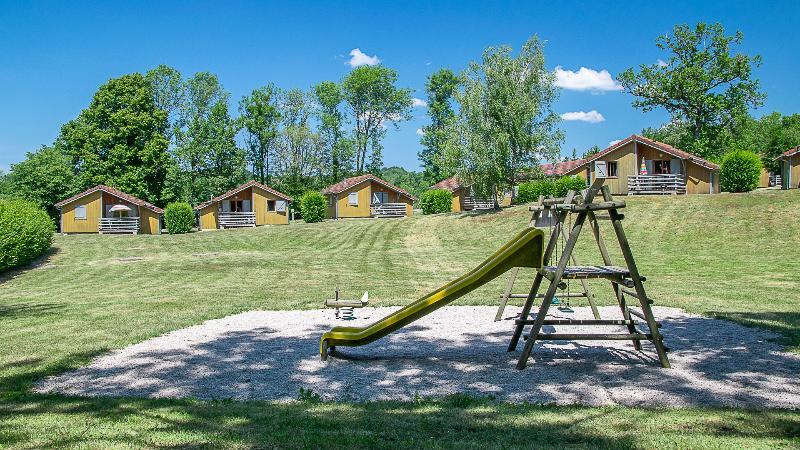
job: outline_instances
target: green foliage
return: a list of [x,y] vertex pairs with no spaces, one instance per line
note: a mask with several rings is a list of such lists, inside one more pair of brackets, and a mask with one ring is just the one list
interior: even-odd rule
[[446,137],[446,126],[455,119],[455,113],[452,106],[453,97],[458,87],[459,80],[456,74],[449,69],[445,68],[429,75],[425,85],[427,96],[427,113],[431,120],[431,124],[422,128],[423,134],[420,140],[423,148],[418,155],[428,183],[433,184],[445,178],[440,166],[443,156]]
[[517,195],[515,198],[515,203],[520,204],[530,203],[538,200],[539,196],[550,196],[554,195],[556,187],[555,182],[549,178],[543,178],[537,180],[521,183],[519,186]]
[[509,189],[516,184],[517,178],[523,172],[538,166],[540,157],[556,156],[563,134],[557,127],[561,119],[551,108],[559,93],[555,84],[555,76],[545,63],[543,42],[534,36],[526,42],[515,58],[510,47],[489,47],[484,51],[481,63],[472,62],[462,76],[462,86],[455,96],[459,106],[458,115],[448,129],[443,166],[473,188],[477,196],[491,196],[496,191]]
[[565,176],[561,177],[555,181],[553,195],[557,197],[562,197],[566,195],[569,190],[580,191],[587,188],[586,180],[576,175],[571,176]]
[[784,116],[777,111],[757,119],[746,117],[739,121],[736,131],[729,145],[732,149],[749,150],[757,153],[761,156],[763,165],[770,171],[776,173],[780,172],[780,162],[775,159],[788,149],[800,143],[800,114],[795,114]]
[[431,185],[424,173],[409,171],[401,167],[393,166],[382,170],[381,177],[388,182],[406,190],[414,196],[418,197]]
[[729,192],[747,192],[756,188],[759,182],[762,166],[761,160],[756,153],[744,150],[735,150],[726,154],[722,161],[720,169],[720,182],[721,190]]
[[153,203],[160,204],[166,176],[166,168],[169,164],[167,132],[167,112],[156,107],[150,85],[141,74],[135,73],[110,80],[99,88],[88,108],[84,109],[79,116],[62,127],[57,143],[68,156],[76,174],[78,188],[82,189],[99,184],[113,185],[123,191]]
[[[393,124],[396,128],[400,122],[411,118],[411,90],[396,87],[397,73],[392,69],[378,65],[374,66],[364,65],[353,69],[342,81],[343,98],[348,107],[355,126],[353,133],[353,140],[355,144],[355,172],[361,175],[365,170],[376,171],[382,167],[381,142],[386,133],[388,124]],[[369,162],[366,160],[370,149]]]
[[278,102],[281,92],[273,84],[269,84],[264,87],[253,90],[249,96],[244,96],[239,103],[240,123],[244,132],[245,141],[247,145],[247,156],[251,166],[253,175],[262,183],[270,183],[270,157],[274,151],[273,147],[278,134],[278,123],[281,118]]
[[57,218],[58,210],[54,207],[55,203],[74,194],[79,191],[69,158],[57,147],[43,147],[36,152],[28,153],[25,160],[12,166],[12,171],[9,177],[9,187],[13,192],[14,197],[31,201],[41,208],[46,210],[52,218]]
[[325,81],[313,87],[313,95],[316,105],[316,116],[319,122],[318,129],[324,148],[323,160],[328,162],[328,168],[327,173],[329,181],[336,181],[353,172],[354,168],[353,164],[354,152],[353,140],[347,138],[343,129],[346,119],[340,107],[344,99],[344,95],[341,86],[331,81]]
[[315,404],[318,404],[323,402],[322,396],[311,388],[305,389],[307,388],[299,387],[297,399],[300,402]]
[[314,191],[308,191],[300,197],[300,210],[303,220],[307,223],[314,223],[323,221],[325,219],[327,210],[326,198],[321,193]]
[[669,112],[674,122],[683,124],[691,137],[692,144],[684,144],[680,147],[706,158],[718,158],[725,147],[713,144],[717,141],[719,133],[724,133],[734,125],[737,118],[748,114],[748,110],[762,105],[766,95],[760,92],[759,81],[751,78],[753,68],[761,65],[761,58],[733,52],[733,46],[742,44],[743,34],[739,32],[727,37],[721,24],[698,23],[694,28],[684,25],[676,25],[671,33],[657,38],[656,44],[659,49],[669,51],[670,55],[664,63],[640,66],[638,72],[631,67],[618,77],[625,90],[637,97],[632,105],[646,112],[662,107]]
[[183,234],[191,231],[195,224],[195,211],[187,202],[175,202],[170,204],[165,208],[164,217],[164,222],[169,234]]
[[54,231],[54,225],[52,220],[45,211],[32,202],[21,200],[0,200],[0,272],[27,264],[50,248]]
[[422,210],[423,214],[434,214],[450,212],[452,211],[452,195],[449,191],[441,189],[433,189],[423,192],[419,198],[419,204]]

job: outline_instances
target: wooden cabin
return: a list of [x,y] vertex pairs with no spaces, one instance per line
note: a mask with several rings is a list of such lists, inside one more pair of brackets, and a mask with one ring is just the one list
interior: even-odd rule
[[145,234],[161,234],[161,217],[165,211],[145,201],[105,185],[98,185],[55,204],[60,213],[59,230],[63,233],[97,233],[101,234],[116,233]]
[[293,200],[289,196],[260,183],[252,180],[196,206],[195,210],[199,211],[199,230],[209,230],[240,227],[253,227],[263,225],[285,225],[289,223],[289,203]]
[[788,150],[778,157],[781,163],[781,185],[782,189],[789,189],[800,188],[800,145]]
[[540,167],[545,177],[552,178],[557,178],[568,175],[578,175],[585,179],[586,178],[586,174],[584,170],[575,170],[581,168],[585,165],[586,161],[585,159],[577,159],[579,160],[541,164]]
[[413,203],[417,199],[406,191],[371,174],[366,174],[349,178],[327,187],[321,192],[328,198],[327,217],[333,219],[345,218],[396,217],[411,216],[413,212]]
[[[463,185],[459,180],[457,176],[453,176],[433,185],[428,188],[430,190],[437,189],[449,191],[452,195],[451,212],[458,212],[475,210],[490,209],[494,209],[494,202],[490,199],[475,197],[470,186]],[[505,199],[505,194],[502,199]]]
[[586,179],[590,185],[595,178],[605,178],[605,184],[609,186],[613,195],[638,194],[707,194],[719,193],[719,166],[702,158],[660,142],[638,135],[633,135],[588,158],[581,163],[560,175],[577,175]]

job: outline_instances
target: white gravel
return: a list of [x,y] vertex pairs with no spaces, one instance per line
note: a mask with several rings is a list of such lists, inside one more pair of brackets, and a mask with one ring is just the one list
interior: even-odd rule
[[[712,405],[800,409],[800,356],[785,352],[773,341],[778,335],[724,321],[687,314],[678,309],[655,307],[668,348],[672,369],[661,369],[651,343],[645,343],[645,352],[636,352],[629,341],[549,342],[537,345],[528,368],[521,372],[514,369],[522,344],[515,353],[505,351],[519,308],[507,307],[505,321],[493,322],[495,307],[446,307],[389,336],[365,347],[340,347],[342,356],[323,362],[318,357],[319,336],[333,325],[360,325],[380,318],[396,308],[367,308],[356,311],[356,321],[335,320],[333,310],[285,311],[252,311],[207,322],[157,337],[95,359],[88,367],[46,379],[37,386],[36,391],[90,396],[193,397],[207,399],[260,399],[284,401],[296,399],[300,388],[310,389],[328,399],[364,401],[384,399],[406,400],[421,397],[439,397],[454,393],[491,396],[503,401],[540,403],[664,407]],[[553,312],[558,317],[591,318],[589,308],[575,308],[575,313]],[[619,318],[619,308],[600,308],[604,318]],[[587,331],[578,327],[550,327],[544,331]],[[616,331],[615,327],[590,327],[595,332]]]

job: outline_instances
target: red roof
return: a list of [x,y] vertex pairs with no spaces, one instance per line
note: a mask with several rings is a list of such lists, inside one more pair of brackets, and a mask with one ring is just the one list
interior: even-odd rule
[[367,181],[373,181],[384,186],[409,198],[413,201],[417,199],[405,190],[394,185],[371,174],[365,174],[359,176],[348,178],[342,181],[327,187],[321,191],[324,194],[337,194]]
[[220,195],[198,205],[194,208],[197,210],[201,209],[213,203],[217,202],[248,188],[253,187],[257,187],[276,196],[291,202],[292,198],[289,196],[254,180],[251,180]]
[[546,176],[561,176],[585,164],[587,160],[583,159],[577,159],[579,160],[542,164],[540,166],[541,170],[543,171]]
[[800,145],[797,146],[792,148],[791,148],[783,153],[781,155],[779,158],[788,157],[790,157],[800,153]]
[[447,190],[453,192],[461,188],[462,186],[457,176],[454,176],[443,180],[429,187],[429,189],[440,189]]
[[627,138],[614,144],[592,156],[585,161],[587,163],[594,161],[603,156],[631,142],[635,141],[652,147],[669,154],[678,158],[687,160],[703,167],[713,170],[719,170],[718,165],[692,154],[673,147],[667,144],[634,134]]
[[60,208],[65,205],[95,192],[100,191],[110,194],[128,202],[148,209],[158,214],[162,214],[164,213],[163,209],[157,207],[150,203],[118,190],[104,185],[98,185],[87,190],[59,202],[54,205],[55,207]]

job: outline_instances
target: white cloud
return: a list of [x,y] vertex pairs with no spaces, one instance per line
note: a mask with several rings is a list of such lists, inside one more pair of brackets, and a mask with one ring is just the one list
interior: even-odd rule
[[416,130],[416,134],[420,136],[424,136],[424,131],[420,128],[419,128]]
[[623,140],[613,140],[609,142],[608,147],[609,147],[613,146],[622,141]]
[[599,123],[605,121],[605,119],[602,114],[595,110],[587,112],[582,111],[572,112],[568,112],[561,114],[561,118],[566,121],[581,121],[591,123]]
[[348,53],[352,57],[346,62],[352,67],[356,67],[364,65],[377,65],[382,61],[376,56],[370,56],[362,52],[359,48],[355,48]]
[[421,99],[417,98],[413,98],[412,101],[412,107],[427,107],[427,102]]
[[577,72],[568,70],[564,70],[561,66],[557,66],[555,70],[556,78],[556,85],[568,90],[585,91],[618,91],[623,89],[621,85],[613,79],[610,73],[606,70],[597,71],[582,66]]
[[661,59],[657,59],[657,63],[659,67],[664,67],[668,65],[666,62]]

